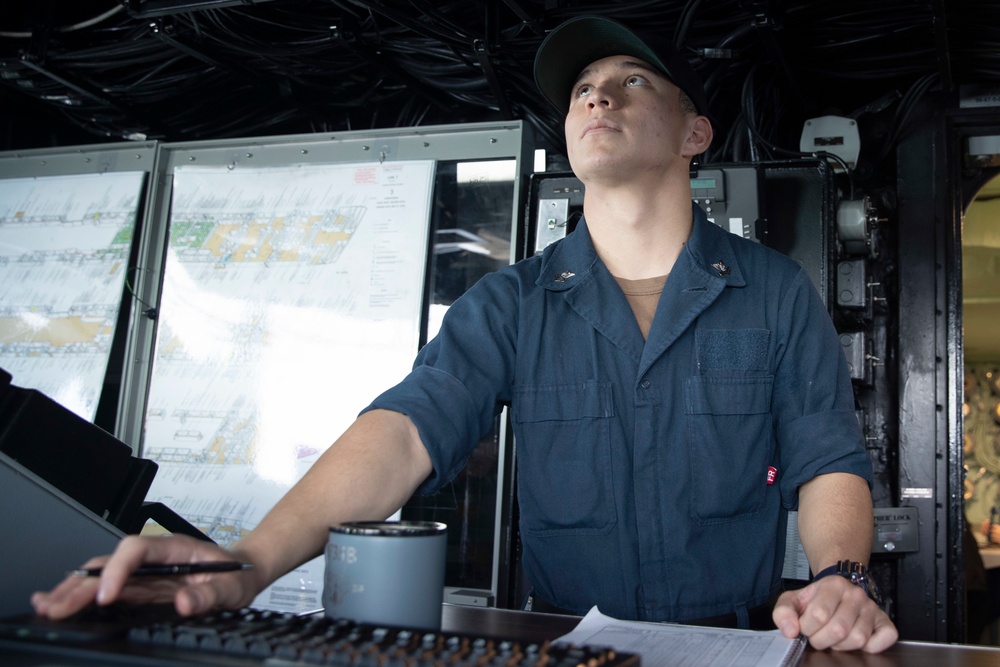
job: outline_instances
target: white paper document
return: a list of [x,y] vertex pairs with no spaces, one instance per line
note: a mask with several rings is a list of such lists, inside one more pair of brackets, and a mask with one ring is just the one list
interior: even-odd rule
[[[148,392],[142,454],[160,467],[145,500],[162,502],[225,548],[243,539],[372,399],[407,375],[419,346],[434,175],[432,159],[263,168],[182,166],[175,169],[172,184],[169,236],[157,324],[155,356]],[[302,613],[322,606],[323,556],[281,577],[254,600],[255,608]]]
[[800,660],[806,643],[804,638],[788,639],[777,631],[760,631],[725,629],[650,622],[622,621],[603,615],[595,605],[572,631],[556,640],[595,646],[611,647],[620,652],[640,654],[643,666],[664,667],[719,665],[739,667],[795,666]]

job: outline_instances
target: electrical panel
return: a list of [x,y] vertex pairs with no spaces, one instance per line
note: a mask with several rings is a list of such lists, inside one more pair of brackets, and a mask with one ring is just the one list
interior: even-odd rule
[[574,229],[582,214],[584,191],[583,183],[573,175],[551,176],[547,174],[535,174],[533,200],[535,204],[535,215],[528,218],[529,222],[534,221],[534,233],[527,236],[534,239],[533,249],[529,254],[537,254],[550,244],[564,237]]
[[758,168],[754,166],[732,166],[716,168],[699,168],[691,178],[691,188],[692,198],[706,213],[709,220],[735,234],[754,241],[762,241],[765,232],[761,211],[761,183]]
[[[766,233],[765,224],[762,216],[762,182],[759,167],[751,165],[712,166],[693,170],[690,177],[692,198],[706,213],[710,221],[742,237],[759,242],[763,241]],[[537,173],[532,176],[529,210],[527,217],[529,226],[527,237],[532,247],[525,248],[527,255],[539,253],[550,244],[563,238],[574,229],[582,216],[585,186],[571,172],[558,173]]]

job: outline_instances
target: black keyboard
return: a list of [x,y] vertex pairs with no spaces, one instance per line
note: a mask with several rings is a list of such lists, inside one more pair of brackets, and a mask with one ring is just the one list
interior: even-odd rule
[[[330,619],[320,614],[301,616],[286,613],[245,609],[189,618],[172,618],[147,622],[140,617],[130,619],[117,642],[108,643],[107,623],[95,625],[105,630],[98,642],[90,642],[91,650],[111,650],[117,654],[131,653],[168,661],[172,657],[181,662],[211,664],[258,664],[277,665],[297,663],[359,667],[573,667],[595,665],[606,667],[637,667],[640,663],[639,656],[616,652],[612,649],[550,642],[535,643],[514,639],[439,632],[427,632]],[[64,627],[63,640],[80,642],[80,637],[66,632],[67,624],[50,623],[54,627]],[[44,634],[21,632],[20,639],[37,641],[45,638]],[[17,637],[0,631],[0,636]],[[51,642],[55,635],[50,634],[46,641]]]

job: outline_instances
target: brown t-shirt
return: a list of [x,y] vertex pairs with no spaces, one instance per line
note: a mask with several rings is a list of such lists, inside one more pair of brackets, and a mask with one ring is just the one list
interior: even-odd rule
[[658,302],[668,276],[663,276],[634,280],[615,277],[615,278],[625,295],[632,309],[643,336],[646,340],[657,306]]

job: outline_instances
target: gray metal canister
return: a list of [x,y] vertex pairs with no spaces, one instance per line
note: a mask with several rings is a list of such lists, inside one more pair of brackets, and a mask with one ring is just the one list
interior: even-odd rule
[[349,522],[331,527],[325,553],[325,570],[323,604],[326,616],[333,618],[345,618],[360,622],[436,631],[440,630],[447,542],[447,529],[444,523],[413,521]]

